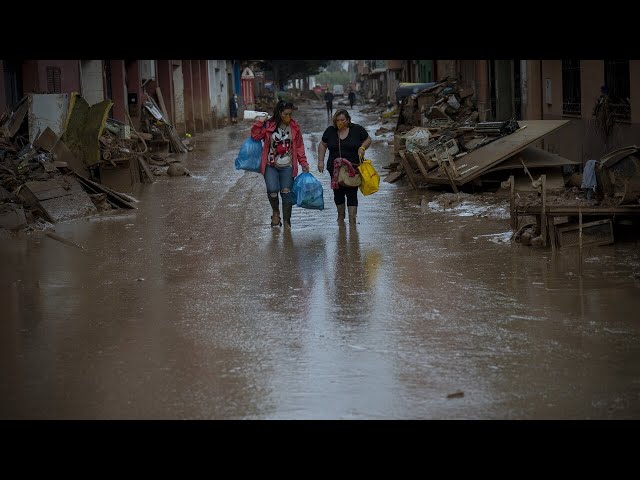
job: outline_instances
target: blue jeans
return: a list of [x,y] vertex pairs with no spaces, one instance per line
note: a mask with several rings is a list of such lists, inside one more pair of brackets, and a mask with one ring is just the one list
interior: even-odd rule
[[[267,192],[271,198],[273,193],[277,194],[279,191],[282,198],[282,204],[291,204],[295,203],[293,200],[292,188],[293,184],[293,178],[292,176],[293,166],[281,168],[277,168],[266,165],[264,177],[266,185]],[[288,189],[286,193],[281,190]]]

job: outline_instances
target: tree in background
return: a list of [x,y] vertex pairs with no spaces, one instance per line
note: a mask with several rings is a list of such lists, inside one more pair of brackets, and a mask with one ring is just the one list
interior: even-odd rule
[[308,76],[315,75],[332,61],[326,60],[262,60],[259,65],[263,71],[269,71],[273,72],[274,82],[274,95],[277,99],[278,92],[284,90],[284,87],[289,80],[302,79],[308,89]]
[[334,60],[329,62],[323,72],[316,75],[316,80],[319,84],[332,86],[337,85],[343,85],[347,89],[355,80],[355,74],[353,69],[348,66],[354,61],[346,60]]

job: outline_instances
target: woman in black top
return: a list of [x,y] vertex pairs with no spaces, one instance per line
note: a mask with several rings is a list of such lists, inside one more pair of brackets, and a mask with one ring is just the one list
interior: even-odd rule
[[[340,156],[348,160],[355,168],[359,165],[364,157],[365,151],[371,143],[371,139],[364,127],[357,124],[351,123],[351,117],[345,109],[338,109],[333,116],[333,125],[328,127],[323,134],[322,139],[318,146],[318,171],[323,173],[325,152],[329,149],[329,157],[327,163],[327,172],[334,178],[334,160]],[[345,197],[349,213],[349,222],[355,225],[358,201],[357,197],[358,187],[338,186],[334,191],[334,199],[338,212],[338,222],[342,223],[345,218]]]

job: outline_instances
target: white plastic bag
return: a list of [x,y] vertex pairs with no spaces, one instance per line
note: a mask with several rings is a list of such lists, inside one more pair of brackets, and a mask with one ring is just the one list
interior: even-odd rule
[[453,109],[457,110],[460,108],[460,104],[456,97],[454,95],[450,95],[447,101],[447,102]]
[[405,136],[406,142],[406,147],[407,151],[411,152],[415,152],[422,151],[426,148],[429,142],[429,130],[426,128],[416,128]]

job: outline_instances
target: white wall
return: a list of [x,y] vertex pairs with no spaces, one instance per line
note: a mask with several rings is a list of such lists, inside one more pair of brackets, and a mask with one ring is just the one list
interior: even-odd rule
[[103,64],[103,60],[81,60],[81,81],[82,95],[89,105],[93,105],[104,100]]
[[209,86],[211,107],[215,107],[218,117],[225,117],[229,115],[229,100],[227,80],[227,62],[224,60],[208,60],[209,76],[210,85]]
[[175,122],[178,124],[185,124],[184,97],[184,81],[182,69],[182,65],[178,66],[173,66],[173,73],[174,99]]

